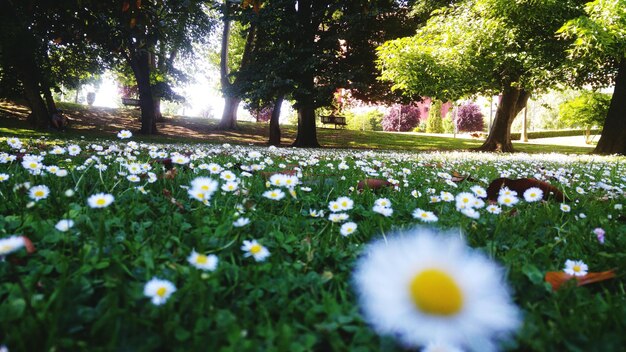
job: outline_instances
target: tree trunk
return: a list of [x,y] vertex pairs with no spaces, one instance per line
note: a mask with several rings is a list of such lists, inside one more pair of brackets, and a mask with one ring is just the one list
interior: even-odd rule
[[296,46],[300,54],[300,60],[304,66],[297,80],[297,89],[294,93],[294,97],[296,101],[296,107],[298,111],[298,123],[296,139],[292,146],[297,147],[320,147],[316,134],[316,123],[314,99],[315,86],[313,66],[304,64],[310,61],[310,55],[314,52],[315,36],[313,21],[312,0],[302,0],[298,2],[298,24],[301,29],[301,33],[296,40]]
[[511,126],[515,118],[526,105],[530,94],[525,90],[508,86],[503,92],[501,101],[497,109],[495,117],[488,137],[482,146],[476,149],[482,151],[491,151],[514,152],[510,134]]
[[[225,103],[221,120],[218,125],[218,129],[225,130],[237,129],[237,112],[240,99],[234,96],[233,92],[233,83],[230,82],[228,67],[228,50],[231,24],[225,13],[223,23],[223,30],[221,43],[220,64],[220,79],[222,91],[225,99]],[[226,10],[228,5],[225,3]]]
[[50,90],[46,85],[42,84],[41,88],[45,99],[47,108],[50,114],[56,113],[57,109],[57,108],[53,97]]
[[295,147],[310,147],[315,148],[320,146],[317,140],[316,131],[316,125],[315,108],[311,105],[299,105],[297,109],[298,111],[298,126],[296,139],[292,145]]
[[138,87],[141,113],[141,134],[154,134],[157,132],[156,125],[156,120],[155,105],[150,82],[149,58],[147,52],[143,51],[139,51],[131,54],[130,63],[133,70]]
[[225,103],[222,117],[217,129],[226,130],[233,130],[237,129],[237,112],[241,99],[237,97],[233,96],[225,96]]
[[[237,114],[238,106],[241,101],[241,95],[235,90],[241,85],[242,74],[238,75],[234,82],[230,81],[228,66],[228,50],[230,34],[231,22],[225,14],[223,24],[223,31],[221,43],[220,66],[220,78],[223,94],[225,98],[225,104],[221,120],[218,126],[219,129],[226,130],[233,130],[237,129]],[[252,22],[249,27],[240,65],[239,72],[244,71],[251,62],[252,54],[254,47],[254,41],[256,33],[256,23]]]
[[626,57],[623,57],[619,65],[618,72],[616,79],[614,91],[601,135],[594,152],[598,154],[619,154],[626,155]]
[[28,117],[28,122],[36,128],[42,130],[48,128],[50,124],[50,115],[47,109],[46,104],[42,98],[39,91],[39,87],[30,81],[22,79],[22,86],[25,97],[31,110],[31,113]]
[[50,113],[48,110],[47,106],[40,93],[40,87],[35,72],[38,68],[33,61],[27,60],[23,62],[14,64],[14,66],[17,72],[17,75],[22,83],[23,92],[26,99],[31,110],[31,114],[28,117],[28,122],[36,128],[42,130],[48,128],[50,124]]
[[153,97],[154,105],[155,117],[155,121],[158,122],[164,122],[164,118],[161,112],[161,108],[160,110],[161,104],[161,97]]
[[279,124],[279,120],[280,116],[282,103],[284,99],[284,95],[279,95],[275,101],[270,120],[269,133],[269,145],[280,146],[281,140],[281,133]]

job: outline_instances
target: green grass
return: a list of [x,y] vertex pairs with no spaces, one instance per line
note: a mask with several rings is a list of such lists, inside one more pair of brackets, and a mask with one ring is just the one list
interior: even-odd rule
[[[106,126],[107,120],[118,121],[117,126],[138,130],[138,111],[131,109],[117,109],[89,108],[85,106],[68,103],[59,103],[60,107],[75,120],[82,119],[72,124],[66,133],[59,133],[47,131],[41,132],[30,130],[24,121],[6,117],[6,112],[16,108],[0,103],[0,112],[5,111],[5,117],[0,113],[0,135],[28,138],[36,138],[42,135],[65,139],[71,139],[83,137],[88,140],[96,140],[102,138],[115,138],[114,134],[121,129]],[[437,150],[466,150],[478,147],[482,144],[481,140],[444,137],[406,133],[396,133],[369,131],[359,131],[318,127],[317,132],[319,143],[325,148],[344,148],[411,151],[417,152]],[[266,145],[269,134],[269,127],[267,123],[260,123],[239,121],[237,131],[218,131],[216,120],[175,116],[166,118],[166,122],[157,126],[166,132],[153,136],[136,136],[137,140],[148,142],[175,143],[185,143],[190,142],[216,144],[228,143]],[[531,144],[514,142],[514,146],[518,152],[535,153],[564,153],[583,154],[592,152],[592,147]],[[295,139],[297,128],[292,125],[282,125],[281,129],[283,145],[288,146]],[[182,120],[184,124],[189,124],[202,134],[194,135],[192,131],[183,133],[176,130],[169,131],[168,128],[176,128]],[[89,117],[89,113],[101,117],[97,120]]]
[[[11,351],[87,350],[336,351],[406,351],[392,336],[378,336],[365,320],[351,279],[356,261],[363,256],[365,244],[423,224],[410,214],[418,207],[435,213],[440,219],[430,226],[463,237],[468,245],[503,267],[503,276],[524,322],[508,341],[499,342],[500,348],[519,351],[556,351],[619,350],[626,342],[626,286],[626,225],[623,220],[623,190],[608,190],[596,181],[619,187],[626,172],[624,158],[511,155],[464,153],[416,153],[252,148],[191,143],[154,145],[169,156],[176,152],[193,155],[192,164],[176,165],[177,172],[168,172],[162,163],[148,155],[151,144],[132,150],[127,142],[100,141],[103,151],[93,150],[94,141],[66,140],[24,141],[27,153],[42,156],[41,162],[68,170],[68,175],[60,178],[50,173],[30,174],[19,161],[0,163],[0,172],[10,176],[0,186],[0,240],[14,234],[28,236],[37,249],[29,255],[23,249],[0,261],[0,339]],[[484,186],[504,174],[517,178],[539,175],[569,196],[571,212],[563,212],[555,200],[531,203],[523,201],[497,215],[480,208],[478,220],[467,217],[456,209],[454,202],[431,203],[429,194],[471,192],[471,186]],[[576,288],[572,281],[555,293],[543,279],[547,271],[561,271],[566,259],[582,259],[593,273],[616,268],[617,278]],[[209,177],[222,185],[226,182],[200,166],[214,162],[235,173],[243,193],[214,192],[207,205],[189,197],[186,189],[197,176]],[[289,195],[277,202],[264,197],[268,172],[291,170],[299,164],[302,185],[311,189],[296,188],[296,199]],[[329,202],[345,195],[355,203],[346,213],[359,227],[348,238],[339,234],[340,224],[328,221]],[[154,277],[170,280],[178,288],[164,305],[156,306],[143,294],[144,284]],[[201,272],[186,261],[192,250],[218,256],[219,263],[215,272]],[[242,241],[256,239],[272,253],[263,263],[243,255]],[[353,190],[366,177],[397,179],[399,188]],[[150,165],[154,183],[144,173],[139,183],[131,183],[123,173],[132,162]],[[89,208],[87,199],[98,192],[112,193],[115,202],[103,209]],[[34,202],[23,183],[49,186],[50,196]],[[53,145],[63,146],[77,142],[83,150],[78,156],[53,155]],[[375,200],[388,197],[394,212],[389,218],[372,211]],[[59,219],[72,219],[76,224],[66,233],[54,228]],[[446,182],[446,177],[456,172],[472,177],[460,183]],[[606,230],[606,243],[599,243],[592,231],[598,226]],[[250,224],[241,228],[232,225],[238,216],[250,218]],[[4,140],[0,140],[0,153],[17,154]],[[326,216],[314,219],[308,209],[325,210]],[[266,167],[262,172],[241,172],[251,166]],[[98,172],[98,162],[108,167]],[[134,188],[141,184],[147,193]]]

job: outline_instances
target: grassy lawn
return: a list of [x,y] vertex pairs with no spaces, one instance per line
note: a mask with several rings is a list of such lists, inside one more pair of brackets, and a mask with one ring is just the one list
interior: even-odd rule
[[[469,153],[412,153],[360,150],[270,148],[200,143],[174,144],[131,143],[152,139],[161,143],[163,137],[118,140],[84,141],[74,131],[46,141],[0,138],[0,258],[0,344],[12,351],[152,351],[407,351],[406,340],[396,341],[399,330],[424,336],[411,345],[428,346],[436,323],[450,333],[446,342],[479,351],[494,350],[533,351],[619,351],[626,341],[626,283],[626,224],[624,216],[626,169],[623,157]],[[355,148],[371,143],[413,150],[466,146],[479,142],[398,134],[321,130],[322,143]],[[538,179],[528,185],[510,182],[517,195],[499,188],[501,177]],[[222,141],[239,141],[260,125],[244,123],[238,134],[224,134]],[[113,135],[105,130],[84,132],[86,139]],[[577,270],[586,283],[583,287],[564,270]],[[376,256],[365,247],[376,242]],[[550,196],[555,189],[568,199]]]
[[[83,138],[93,140],[104,138],[114,138],[114,134],[123,128],[135,132],[139,130],[139,111],[130,109],[90,108],[86,106],[60,102],[59,107],[64,110],[71,122],[70,128],[64,134],[52,131],[41,132],[30,129],[25,120],[27,111],[24,107],[6,102],[0,102],[0,135],[24,138],[37,138],[44,136],[64,139]],[[338,148],[414,151],[454,150],[466,150],[480,146],[483,141],[475,139],[468,139],[406,133],[359,131],[318,127],[318,140],[323,147]],[[238,131],[221,131],[217,129],[218,120],[175,116],[165,117],[165,122],[156,124],[160,134],[153,136],[136,136],[136,140],[148,142],[175,143],[197,142],[201,143],[220,144],[224,143],[265,145],[269,135],[269,127],[267,123],[261,123],[240,121]],[[530,153],[563,153],[584,154],[592,151],[592,147],[531,144],[515,142],[516,151]],[[294,141],[298,129],[294,125],[282,125],[281,129],[283,145],[287,146]]]

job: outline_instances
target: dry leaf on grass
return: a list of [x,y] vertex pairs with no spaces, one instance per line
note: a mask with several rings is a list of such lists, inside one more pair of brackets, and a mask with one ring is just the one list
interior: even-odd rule
[[497,201],[500,189],[506,187],[516,192],[520,198],[526,190],[532,187],[537,187],[543,191],[543,200],[547,200],[551,198],[559,202],[569,201],[564,194],[556,187],[546,182],[529,178],[525,178],[513,180],[508,178],[499,178],[492,181],[487,188],[487,199],[490,201]]
[[374,190],[377,190],[386,187],[394,186],[391,183],[386,180],[381,179],[377,179],[369,178],[359,182],[357,186],[357,190],[361,191],[367,188]]
[[581,286],[593,283],[598,282],[604,281],[615,277],[614,269],[602,272],[595,272],[589,273],[583,276],[575,276],[567,274],[563,271],[555,272],[547,272],[545,276],[545,281],[551,284],[554,291],[556,291],[566,282],[574,278],[575,278],[577,282],[577,286]]

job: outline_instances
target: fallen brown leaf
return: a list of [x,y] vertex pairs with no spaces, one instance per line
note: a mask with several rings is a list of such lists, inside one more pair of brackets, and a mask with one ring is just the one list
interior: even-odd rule
[[564,194],[556,187],[546,182],[529,178],[525,178],[513,180],[508,178],[499,178],[492,181],[487,188],[487,199],[491,201],[496,201],[499,195],[500,188],[506,187],[517,192],[518,197],[522,197],[523,193],[528,189],[532,187],[537,187],[543,191],[543,201],[552,198],[559,202],[569,201]]
[[551,284],[553,291],[557,291],[564,283],[574,278],[575,278],[577,282],[577,286],[581,286],[593,283],[598,282],[604,281],[615,277],[614,269],[602,272],[595,272],[589,273],[583,276],[575,276],[567,274],[563,271],[555,272],[547,272],[545,276],[545,281]]
[[375,179],[369,178],[359,182],[357,186],[357,190],[362,190],[366,188],[372,189],[373,190],[377,190],[385,187],[389,187],[393,185],[392,184],[386,180],[380,179]]

